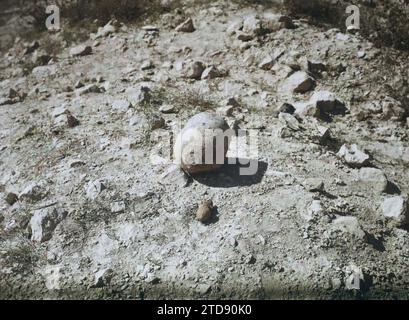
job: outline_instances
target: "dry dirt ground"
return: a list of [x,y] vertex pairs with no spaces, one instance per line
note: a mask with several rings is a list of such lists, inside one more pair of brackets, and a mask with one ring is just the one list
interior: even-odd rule
[[[184,7],[137,25],[115,24],[110,33],[79,44],[92,46],[92,54],[72,56],[72,44],[50,58],[41,51],[47,38],[59,39],[62,31],[43,35],[38,46],[18,40],[0,59],[0,298],[86,298],[137,299],[174,298],[331,299],[336,298],[409,299],[409,241],[406,197],[409,191],[409,149],[406,106],[408,54],[388,48],[376,48],[357,33],[345,33],[327,26],[316,27],[306,19],[292,20],[280,16],[280,9],[266,10],[262,7],[246,7],[220,2]],[[190,177],[175,169],[166,155],[166,135],[201,111],[221,113],[232,127],[257,131],[257,150],[241,156],[258,161],[258,172],[251,176],[239,176],[237,166],[227,165],[219,171]],[[333,112],[334,101],[311,102],[322,114],[304,114],[312,95],[323,92],[331,91],[345,108],[342,112]],[[211,197],[215,206],[213,220],[207,224],[194,220],[198,202]],[[202,80],[188,78],[192,61],[200,61],[217,72]],[[349,161],[338,152],[343,144],[356,146],[363,154],[356,152]],[[179,32],[174,29],[189,16],[193,21],[195,32]]]

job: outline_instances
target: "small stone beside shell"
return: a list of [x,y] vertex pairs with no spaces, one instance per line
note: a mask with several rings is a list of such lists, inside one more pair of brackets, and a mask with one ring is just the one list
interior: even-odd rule
[[199,222],[205,223],[209,221],[212,215],[213,205],[213,204],[212,200],[204,200],[199,204],[198,209],[196,215],[196,220],[201,221]]

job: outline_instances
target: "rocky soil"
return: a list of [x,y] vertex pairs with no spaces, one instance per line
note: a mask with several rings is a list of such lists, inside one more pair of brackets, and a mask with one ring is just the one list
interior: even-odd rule
[[[376,47],[357,32],[346,33],[327,25],[316,26],[307,18],[298,19],[285,16],[281,10],[239,5],[221,1],[185,6],[138,24],[125,24],[114,21],[93,31],[88,40],[72,45],[62,39],[63,31],[42,35],[37,42],[15,41],[0,61],[0,298],[81,298],[141,299],[174,298],[331,299],[335,298],[409,299],[409,208],[408,73],[408,53],[385,47]],[[249,149],[242,140],[238,156],[257,164],[257,173],[249,176],[240,175],[240,164],[224,166],[215,172],[187,175],[174,164],[168,154],[172,148],[171,136],[193,116],[203,111],[222,115],[230,127],[256,133],[258,142]],[[62,41],[63,51],[51,55],[43,48],[50,37]],[[203,220],[197,212],[199,204],[212,202]],[[237,156],[231,143],[230,158]]]

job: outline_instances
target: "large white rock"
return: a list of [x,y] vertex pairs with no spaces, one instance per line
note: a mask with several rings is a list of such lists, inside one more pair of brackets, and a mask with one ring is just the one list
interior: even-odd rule
[[263,29],[261,20],[257,18],[257,17],[253,15],[246,18],[243,22],[243,32],[251,34],[258,35],[262,33]]
[[299,104],[296,113],[302,116],[324,117],[330,114],[344,114],[346,110],[345,105],[335,94],[329,91],[316,91],[311,97],[308,102]]
[[388,181],[386,176],[383,172],[382,170],[376,168],[368,167],[364,167],[366,168],[361,168],[359,171],[359,178],[360,184],[361,184],[367,187],[368,189],[377,193],[380,193],[385,192],[388,184]]
[[101,180],[94,180],[96,181],[91,181],[85,186],[85,190],[86,196],[87,198],[92,200],[96,199],[101,192],[106,188],[103,181]]
[[279,116],[278,118],[289,128],[295,131],[297,131],[301,128],[300,127],[298,120],[292,115],[288,113],[281,112],[280,114],[279,112]]
[[221,76],[221,72],[214,66],[210,66],[205,69],[201,75],[201,79],[203,80],[208,79],[213,79]]
[[389,224],[393,226],[401,226],[409,222],[409,216],[408,201],[407,197],[399,196],[394,196],[385,199],[381,205],[381,208],[383,216],[389,219]]
[[342,232],[343,233],[348,233],[353,235],[361,239],[365,238],[366,234],[362,229],[357,218],[352,216],[343,216],[336,218],[332,223],[332,230],[337,230]]
[[61,265],[48,265],[44,267],[44,268],[41,272],[44,278],[45,286],[46,286],[48,290],[60,290],[60,286],[61,270],[62,269]]
[[201,79],[202,75],[205,70],[205,65],[200,61],[189,61],[183,65],[183,71],[182,69],[183,77],[191,79],[195,79],[197,80]]
[[110,268],[107,268],[99,270],[94,274],[94,287],[98,287],[96,288],[102,287],[108,284],[110,281],[113,275],[113,270]]
[[359,149],[359,148],[356,144],[348,145],[344,144],[340,149],[338,153],[337,154],[342,160],[350,166],[353,167],[361,167],[369,163],[369,155]]
[[92,47],[90,46],[83,45],[79,45],[70,49],[70,55],[73,56],[81,56],[88,55],[92,53]]
[[51,207],[35,210],[29,224],[31,231],[31,240],[38,242],[43,242],[51,239],[53,231],[58,224],[65,218],[66,214],[64,210]]
[[128,101],[133,105],[137,105],[141,103],[144,103],[149,101],[151,97],[151,93],[150,95],[151,90],[147,87],[143,85],[139,85],[141,86],[127,88],[125,92],[127,96]]
[[126,210],[126,205],[124,201],[116,201],[112,203],[111,204],[111,213],[120,213]]
[[176,163],[184,170],[189,173],[193,173],[213,171],[221,167],[225,161],[225,157],[227,152],[230,139],[225,142],[224,136],[230,137],[232,133],[228,125],[223,118],[217,115],[206,112],[202,112],[192,117],[177,137],[174,146],[174,158]]
[[316,81],[305,72],[301,71],[297,71],[285,80],[281,87],[281,91],[285,92],[296,93],[304,93],[311,90],[314,86]]
[[318,216],[324,213],[324,208],[323,208],[320,200],[313,200],[310,205],[307,209],[306,211],[301,213],[302,217],[307,221],[311,221],[312,220]]
[[109,21],[105,26],[101,27],[99,27],[96,35],[92,37],[94,40],[100,38],[105,37],[116,32],[116,28],[113,24],[112,21]]
[[126,100],[114,100],[112,104],[112,108],[117,110],[124,111],[128,110],[131,106],[130,102]]

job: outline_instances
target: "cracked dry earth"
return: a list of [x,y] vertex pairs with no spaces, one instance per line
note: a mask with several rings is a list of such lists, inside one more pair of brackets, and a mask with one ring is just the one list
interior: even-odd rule
[[[357,33],[344,33],[329,26],[315,26],[306,19],[291,19],[281,15],[280,9],[248,8],[220,2],[186,7],[138,25],[112,24],[80,45],[92,47],[67,47],[49,62],[24,75],[18,62],[23,54],[19,41],[1,58],[0,155],[0,298],[146,298],[230,298],[283,299],[324,298],[409,299],[409,238],[408,229],[409,155],[407,106],[390,92],[406,89],[408,64],[407,54],[388,48],[376,48]],[[176,169],[161,150],[166,149],[166,139],[159,138],[201,111],[221,114],[232,127],[257,131],[257,151],[244,155],[258,162],[258,172],[252,176],[240,176],[235,165],[227,165],[218,171],[189,177]],[[205,225],[195,219],[198,202],[211,198],[215,207],[213,220]],[[189,17],[193,20],[194,32],[187,25],[174,29]],[[208,69],[203,74],[197,67],[199,61]],[[41,51],[41,38],[38,48],[28,55]]]

